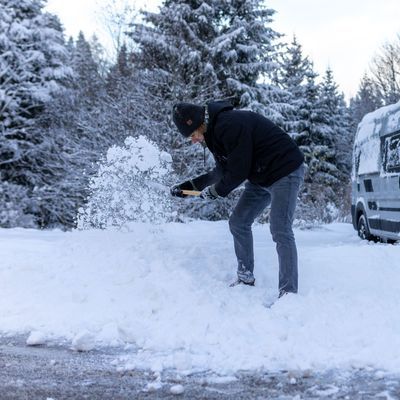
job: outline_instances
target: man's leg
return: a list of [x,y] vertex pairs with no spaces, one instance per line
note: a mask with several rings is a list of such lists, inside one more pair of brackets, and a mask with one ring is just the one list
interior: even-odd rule
[[298,192],[304,176],[304,168],[302,165],[298,170],[279,180],[267,188],[271,194],[270,230],[277,249],[279,264],[279,293],[281,295],[287,292],[297,293],[298,289],[298,269],[297,250],[292,227]]
[[238,262],[238,272],[237,270],[238,279],[246,283],[254,283],[254,278],[253,274],[254,266],[254,262],[253,239],[251,227],[256,217],[260,215],[263,210],[267,207],[271,200],[271,194],[264,188],[246,181],[245,188],[229,220],[229,225],[234,241],[234,247]]

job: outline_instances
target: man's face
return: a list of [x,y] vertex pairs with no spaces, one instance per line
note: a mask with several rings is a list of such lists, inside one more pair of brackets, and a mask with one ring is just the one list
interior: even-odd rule
[[202,125],[190,135],[190,139],[192,143],[192,144],[201,143],[204,141],[204,136],[205,128],[204,124]]

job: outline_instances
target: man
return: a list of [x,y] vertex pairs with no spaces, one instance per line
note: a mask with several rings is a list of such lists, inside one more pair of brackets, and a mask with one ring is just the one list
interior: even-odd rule
[[234,241],[234,247],[238,262],[237,279],[231,286],[242,284],[254,286],[255,280],[253,273],[254,267],[253,240],[251,227],[255,219],[270,204],[270,230],[277,249],[279,264],[279,298],[287,293],[298,293],[297,251],[292,226],[298,191],[304,177],[303,154],[289,135],[271,121],[260,115],[250,111],[234,110],[230,102],[210,102],[204,107],[187,103],[177,103],[173,109],[173,121],[182,135],[191,139],[192,143],[205,143],[215,158],[216,168],[210,172],[175,186],[171,190],[172,196],[185,197],[181,190],[199,190],[201,199],[212,200],[224,197],[245,181],[245,188],[229,220],[229,225]]

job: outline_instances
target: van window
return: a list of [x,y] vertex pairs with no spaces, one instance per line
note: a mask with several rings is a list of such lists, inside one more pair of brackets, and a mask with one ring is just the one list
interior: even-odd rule
[[354,149],[353,170],[353,180],[359,174],[360,156],[360,151],[359,147],[358,147]]
[[386,172],[400,172],[400,132],[398,134],[385,138],[385,157],[384,168]]
[[362,142],[358,144],[359,150],[359,157],[354,161],[358,161],[358,175],[379,173],[381,168],[381,164],[380,157],[381,154],[380,149],[380,139],[378,135],[375,135],[370,137]]

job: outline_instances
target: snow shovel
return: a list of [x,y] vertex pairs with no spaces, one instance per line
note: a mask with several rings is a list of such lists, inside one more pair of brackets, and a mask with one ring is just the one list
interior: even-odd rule
[[191,190],[182,190],[182,194],[189,196],[199,196],[201,193],[201,191]]

